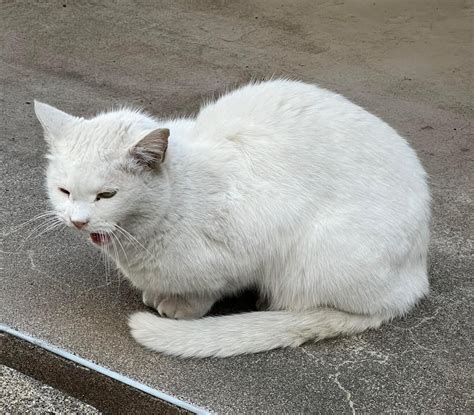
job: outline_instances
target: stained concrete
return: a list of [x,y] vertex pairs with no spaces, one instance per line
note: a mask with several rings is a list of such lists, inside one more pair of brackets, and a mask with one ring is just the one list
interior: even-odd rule
[[[471,211],[473,174],[472,137],[473,101],[472,2],[454,0],[344,1],[310,1],[282,2],[263,0],[258,1],[80,2],[2,2],[0,9],[2,40],[0,74],[2,82],[1,137],[3,268],[0,307],[1,321],[182,399],[220,413],[284,413],[413,411],[468,412],[472,381],[472,284],[473,264]],[[94,249],[67,229],[24,241],[32,227],[13,228],[47,208],[43,186],[44,146],[31,104],[34,97],[83,116],[122,103],[136,104],[157,115],[191,114],[203,100],[231,86],[268,75],[284,75],[319,84],[343,94],[386,120],[403,134],[416,149],[429,174],[433,198],[433,226],[430,260],[431,294],[413,313],[376,331],[345,339],[337,339],[295,349],[220,360],[180,360],[150,353],[137,346],[128,335],[125,318],[132,311],[142,309],[139,294],[113,276],[111,285],[106,285],[104,267]]]

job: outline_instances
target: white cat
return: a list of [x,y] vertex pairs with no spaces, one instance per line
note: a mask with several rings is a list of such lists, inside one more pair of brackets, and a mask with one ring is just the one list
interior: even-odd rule
[[[299,345],[307,341],[362,332],[408,312],[428,292],[427,251],[429,237],[430,199],[424,170],[409,144],[384,122],[339,95],[309,84],[284,80],[276,80],[244,86],[203,107],[196,119],[159,120],[137,111],[124,109],[101,114],[91,119],[76,118],[38,101],[34,105],[49,147],[47,181],[49,197],[59,218],[67,225],[78,228],[111,255],[124,275],[143,292],[143,301],[168,319],[144,311],[132,315],[129,323],[135,340],[151,349],[177,356],[228,356]],[[201,318],[219,298],[249,287],[256,287],[268,304],[269,311]]]

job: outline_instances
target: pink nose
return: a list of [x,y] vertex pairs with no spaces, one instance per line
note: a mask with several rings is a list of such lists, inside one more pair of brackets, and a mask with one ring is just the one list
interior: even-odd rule
[[71,219],[72,224],[78,229],[82,229],[88,222],[89,221],[72,221]]

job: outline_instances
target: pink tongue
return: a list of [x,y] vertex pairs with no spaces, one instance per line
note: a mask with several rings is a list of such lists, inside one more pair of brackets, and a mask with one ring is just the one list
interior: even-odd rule
[[98,245],[103,244],[109,241],[110,239],[108,235],[104,234],[95,233],[91,233],[90,236],[91,239],[93,243],[98,244]]

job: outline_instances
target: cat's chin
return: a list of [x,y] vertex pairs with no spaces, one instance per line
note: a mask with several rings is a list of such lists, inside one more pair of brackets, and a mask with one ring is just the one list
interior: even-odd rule
[[90,233],[89,237],[92,242],[97,245],[104,245],[110,242],[110,236],[104,233]]

